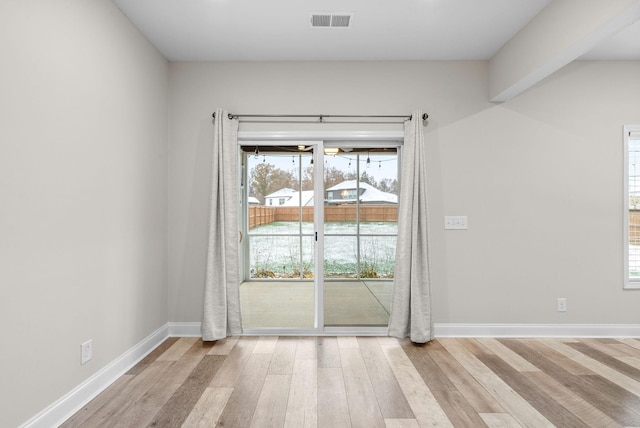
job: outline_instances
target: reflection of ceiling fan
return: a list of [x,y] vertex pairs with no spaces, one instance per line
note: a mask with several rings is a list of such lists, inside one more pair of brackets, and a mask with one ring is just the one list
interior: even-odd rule
[[[324,154],[326,155],[330,155],[334,156],[340,152],[340,151],[345,152],[349,152],[353,151],[353,148],[347,148],[329,147],[325,147],[324,150]],[[307,146],[302,145],[298,145],[298,150],[307,152],[313,150],[313,146],[305,147]]]
[[[335,156],[340,150],[339,148],[335,147],[325,147],[324,150],[324,154],[327,155]],[[307,146],[302,145],[298,145],[298,150],[304,152],[308,152],[313,150],[313,146],[305,147]]]

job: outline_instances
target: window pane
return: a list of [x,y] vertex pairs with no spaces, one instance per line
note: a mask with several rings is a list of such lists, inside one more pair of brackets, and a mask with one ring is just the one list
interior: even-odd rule
[[380,236],[370,237],[362,236],[360,242],[360,274],[361,278],[393,278],[394,274],[396,240],[396,236]]
[[[312,220],[313,212],[312,201],[310,206],[306,206],[311,195],[304,191],[300,192],[301,185],[300,174],[300,163],[309,158],[308,154],[301,155],[269,154],[247,155],[248,177],[248,220],[249,234],[300,234],[300,220]],[[269,225],[269,227],[259,228],[263,225]]]
[[329,236],[325,235],[325,253],[324,262],[325,278],[357,278],[357,239],[353,236]]
[[629,205],[628,220],[629,228],[628,232],[629,246],[629,270],[628,274],[630,279],[635,280],[640,280],[640,176],[640,140],[632,139],[628,141],[628,158],[629,162],[628,169],[628,185]]
[[[246,158],[248,191],[247,206],[249,266],[249,279],[299,279],[312,277],[313,243],[308,244],[314,233],[313,218],[313,168],[310,164],[310,153],[261,153],[258,148],[256,154],[248,154]],[[301,249],[301,240],[307,242]]]
[[300,273],[300,238],[297,236],[249,236],[250,256],[250,278],[291,278],[296,276],[296,272]]

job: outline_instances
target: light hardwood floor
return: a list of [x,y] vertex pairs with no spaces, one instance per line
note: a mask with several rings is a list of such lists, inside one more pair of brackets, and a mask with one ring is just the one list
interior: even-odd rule
[[385,337],[237,337],[209,343],[193,338],[170,338],[65,423],[62,427],[317,427],[501,427],[640,427],[640,339],[439,339],[422,346],[403,340]]

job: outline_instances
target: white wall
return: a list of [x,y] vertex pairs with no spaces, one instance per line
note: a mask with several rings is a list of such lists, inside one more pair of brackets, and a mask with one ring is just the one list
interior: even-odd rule
[[[480,62],[306,63],[174,63],[170,65],[169,205],[169,318],[173,321],[201,321],[207,227],[209,159],[212,136],[211,114],[218,106],[237,113],[406,114],[418,106],[431,115],[426,131],[431,185],[434,314],[436,323],[640,323],[640,291],[622,291],[622,125],[640,122],[640,62],[575,62],[515,99],[500,105],[488,103],[487,63]],[[444,215],[469,215],[469,231],[442,231]],[[568,298],[568,313],[556,313],[556,297]]]
[[[467,233],[449,235],[446,250],[448,280],[446,290],[449,311],[444,322],[460,322],[640,324],[640,291],[623,291],[622,214],[622,126],[640,121],[640,62],[575,62],[551,76],[535,87],[509,102],[472,116],[440,131],[446,212],[469,213],[471,228]],[[568,313],[556,313],[556,297],[568,297]]]
[[[167,322],[166,244],[167,176],[167,63],[109,0],[12,0],[0,2],[0,252],[0,321],[3,331],[0,359],[0,426],[13,427],[23,423]],[[93,361],[80,366],[80,343],[91,338],[93,342]]]

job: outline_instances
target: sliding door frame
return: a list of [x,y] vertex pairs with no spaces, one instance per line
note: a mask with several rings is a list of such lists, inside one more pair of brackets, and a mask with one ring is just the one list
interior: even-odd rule
[[[314,146],[313,153],[313,163],[322,167],[314,168],[314,195],[324,195],[324,148],[339,146],[345,144],[366,146],[367,144],[395,146],[398,150],[398,161],[400,161],[404,135],[403,131],[300,131],[278,132],[242,131],[238,133],[238,150],[243,145],[266,146],[279,142],[294,145],[298,142]],[[324,204],[314,203],[314,228],[317,235],[314,245],[314,261],[316,265],[314,275],[314,328],[243,328],[243,335],[251,336],[258,335],[298,335],[321,336],[346,336],[351,335],[374,336],[386,336],[388,327],[324,327]],[[242,215],[243,226],[247,224],[246,213]],[[242,168],[243,182],[246,178],[246,172]],[[245,183],[245,192],[248,192],[248,183]],[[245,251],[244,261],[247,256]]]

